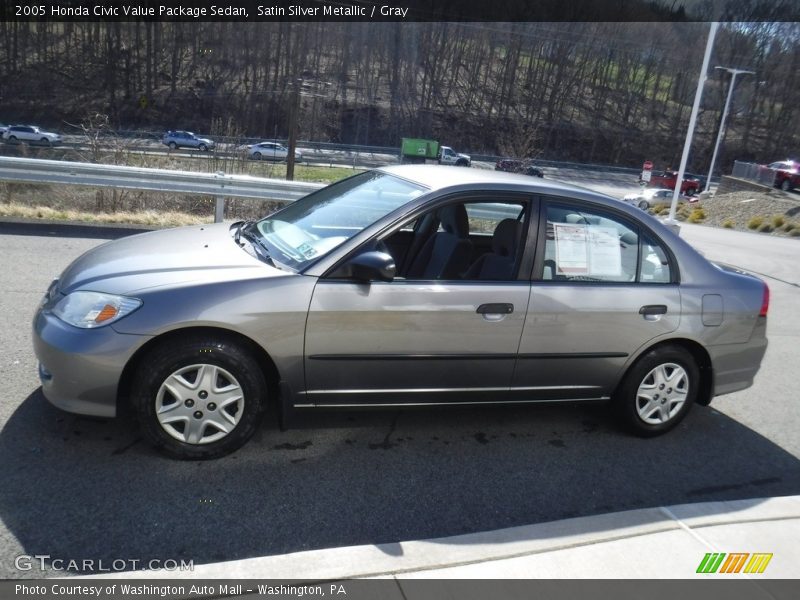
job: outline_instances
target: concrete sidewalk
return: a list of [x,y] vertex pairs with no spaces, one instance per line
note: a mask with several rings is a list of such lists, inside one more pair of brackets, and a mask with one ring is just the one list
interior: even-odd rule
[[[592,516],[439,539],[316,550],[195,566],[192,572],[146,572],[124,573],[125,578],[260,579],[291,579],[305,582],[376,577],[465,579],[470,578],[599,578],[620,579],[643,578],[800,578],[800,496],[677,505]],[[706,553],[772,553],[773,557],[763,574],[696,574],[697,569]],[[113,579],[124,574],[105,575]]]

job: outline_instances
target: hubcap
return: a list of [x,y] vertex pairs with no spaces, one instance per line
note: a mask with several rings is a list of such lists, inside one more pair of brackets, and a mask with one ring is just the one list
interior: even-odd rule
[[639,418],[647,424],[658,425],[666,422],[673,418],[680,410],[686,400],[689,389],[689,378],[685,369],[680,365],[673,363],[665,363],[654,368],[643,379],[637,391],[636,407]]
[[227,371],[219,366],[207,364],[195,364],[180,369],[169,375],[159,388],[155,402],[156,416],[163,430],[177,440],[191,444],[206,444],[220,440],[230,433],[238,424],[244,409],[244,396],[239,382]]

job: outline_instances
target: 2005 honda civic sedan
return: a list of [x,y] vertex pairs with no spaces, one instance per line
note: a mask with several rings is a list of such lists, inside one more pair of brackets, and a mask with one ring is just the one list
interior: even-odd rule
[[253,434],[268,403],[277,403],[282,415],[315,408],[608,400],[630,430],[645,437],[663,433],[682,421],[694,403],[705,405],[715,396],[750,387],[765,352],[769,290],[761,280],[733,268],[710,263],[672,231],[638,209],[581,188],[495,171],[427,166],[397,166],[358,174],[315,192],[258,221],[188,227],[146,233],[106,243],[80,256],[51,284],[34,319],[34,343],[44,395],[57,407],[80,414],[111,417],[125,404],[132,407],[148,440],[172,456],[190,459],[218,457],[239,448]]

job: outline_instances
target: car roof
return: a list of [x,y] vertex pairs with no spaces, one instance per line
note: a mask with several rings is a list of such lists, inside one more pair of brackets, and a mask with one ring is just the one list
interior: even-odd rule
[[399,165],[379,168],[379,170],[414,182],[422,185],[433,191],[456,186],[479,184],[484,184],[497,189],[509,189],[516,188],[527,191],[535,189],[541,193],[569,194],[580,193],[613,200],[613,198],[579,186],[558,182],[551,179],[541,180],[527,175],[487,169],[438,165]]

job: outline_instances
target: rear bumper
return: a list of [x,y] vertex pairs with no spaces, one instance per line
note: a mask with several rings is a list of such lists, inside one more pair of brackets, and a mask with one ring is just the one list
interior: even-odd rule
[[731,344],[707,347],[711,360],[714,373],[714,384],[712,397],[735,392],[752,386],[754,378],[759,369],[768,345],[768,341],[766,337],[766,317],[759,317],[749,341],[744,344]]

